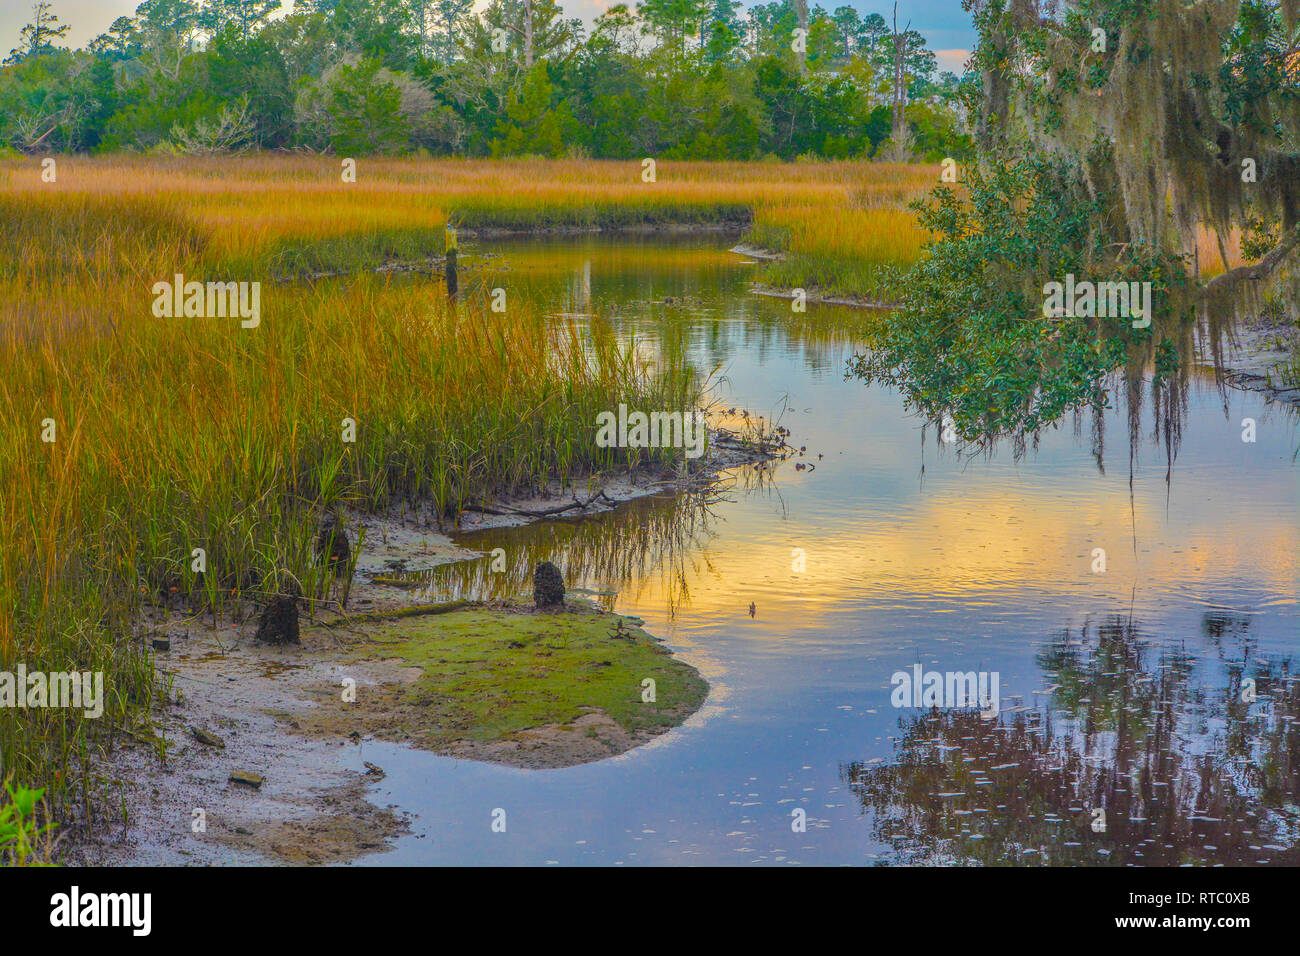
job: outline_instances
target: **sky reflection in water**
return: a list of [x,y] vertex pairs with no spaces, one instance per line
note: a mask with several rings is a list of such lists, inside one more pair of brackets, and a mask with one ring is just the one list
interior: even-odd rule
[[[453,760],[368,741],[351,756],[386,768],[375,800],[416,810],[415,833],[370,863],[618,864],[1065,863],[1095,864],[1300,862],[1297,700],[1297,424],[1294,416],[1248,392],[1217,392],[1209,375],[1197,376],[1170,480],[1163,450],[1151,440],[1138,446],[1130,490],[1128,432],[1123,408],[1106,413],[1104,473],[1099,469],[1087,420],[1077,434],[1069,418],[1018,462],[1007,449],[968,460],[939,445],[893,394],[841,377],[853,343],[837,331],[846,314],[813,305],[806,316],[746,291],[752,268],[711,242],[677,246],[597,242],[500,246],[513,289],[526,282],[558,312],[579,313],[588,299],[624,332],[683,346],[706,370],[721,362],[721,402],[782,419],[815,471],[780,463],[770,477],[737,474],[725,500],[705,509],[683,498],[640,501],[605,516],[462,537],[470,548],[505,547],[512,572],[492,575],[480,560],[430,576],[430,594],[482,596],[519,589],[536,560],[557,560],[569,585],[617,593],[600,599],[634,615],[711,682],[710,701],[683,728],[622,757],[561,771],[526,771]],[[1003,709],[999,719],[891,707],[891,675],[919,663],[928,671],[998,671]],[[1256,679],[1257,702],[1239,701],[1242,675]],[[1242,418],[1258,421],[1257,443],[1241,442]],[[490,832],[490,813],[507,809],[507,833]],[[807,811],[807,833],[791,832],[795,807]],[[1107,571],[1093,574],[1093,548],[1106,549]],[[794,547],[806,553],[805,573],[791,571]],[[1106,811],[1105,830],[1093,829],[1098,806]]]

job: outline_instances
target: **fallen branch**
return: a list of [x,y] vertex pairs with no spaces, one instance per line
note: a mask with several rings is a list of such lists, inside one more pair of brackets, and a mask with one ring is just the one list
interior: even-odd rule
[[545,509],[525,509],[502,505],[498,508],[469,504],[464,505],[462,510],[497,516],[510,516],[515,515],[531,517],[543,517],[558,514],[575,509],[585,509],[589,507],[598,499],[603,499],[613,504],[614,502],[602,490],[589,498],[585,503],[575,496],[572,503]]
[[456,600],[436,604],[415,606],[386,611],[380,611],[342,617],[334,621],[320,622],[318,626],[329,628],[347,627],[362,623],[387,621],[422,616],[448,613],[472,606],[479,606],[479,602],[473,602],[465,600]]

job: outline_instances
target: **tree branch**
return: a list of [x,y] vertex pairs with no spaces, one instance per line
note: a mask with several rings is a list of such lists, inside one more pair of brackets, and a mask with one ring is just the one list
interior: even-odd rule
[[1229,286],[1248,280],[1256,281],[1267,278],[1287,257],[1300,243],[1300,227],[1297,227],[1275,247],[1256,263],[1231,269],[1209,281],[1202,289],[1202,297],[1208,297]]

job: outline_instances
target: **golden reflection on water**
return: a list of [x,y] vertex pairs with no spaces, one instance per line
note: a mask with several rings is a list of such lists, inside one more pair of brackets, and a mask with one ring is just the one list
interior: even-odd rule
[[[725,692],[729,667],[708,641],[718,630],[743,635],[747,649],[789,654],[812,643],[871,642],[877,650],[914,652],[942,616],[973,638],[996,628],[995,614],[1075,622],[1103,606],[1112,616],[1050,639],[1034,660],[1045,692],[1007,703],[996,722],[959,710],[902,717],[889,760],[844,759],[840,777],[856,791],[876,837],[902,862],[1149,864],[1299,862],[1300,693],[1285,656],[1260,654],[1253,612],[1295,604],[1300,550],[1294,470],[1255,467],[1238,441],[1236,422],[1201,411],[1197,427],[1224,437],[1213,456],[1200,449],[1196,474],[1176,461],[1200,435],[1152,435],[1153,421],[1084,412],[1073,447],[1053,441],[1043,455],[962,458],[927,439],[896,405],[821,424],[827,434],[813,470],[797,471],[792,460],[768,470],[739,469],[719,495],[654,495],[590,517],[459,535],[458,543],[486,557],[413,575],[430,599],[526,600],[537,561],[554,561],[577,592],[611,609],[663,614],[678,650]],[[800,316],[744,296],[744,279],[714,251],[576,251],[558,265],[550,247],[510,259],[512,268],[567,282],[567,304],[600,311],[592,327],[650,337],[649,351],[674,349],[720,365],[741,357],[763,370],[772,355],[796,361],[807,375],[834,379],[863,322],[828,309]],[[1030,648],[1048,638],[1035,623],[1002,636]],[[1197,366],[1187,376],[1191,387],[1213,386],[1213,370]],[[1199,636],[1170,632],[1178,616],[1202,622]],[[1267,409],[1259,415],[1295,432],[1292,413]],[[1256,680],[1258,700],[1241,701],[1242,676]],[[1106,572],[1094,573],[1094,547],[1106,550]],[[494,570],[491,551],[504,551],[505,569]],[[804,549],[805,570],[793,568],[795,547]],[[848,446],[870,434],[869,454]],[[1105,423],[1123,432],[1106,447]]]
[[[928,466],[918,494],[847,495],[825,483],[839,463],[820,462],[821,471],[796,472],[791,462],[775,466],[774,494],[816,496],[821,508],[842,509],[835,519],[818,521],[814,540],[800,527],[767,520],[728,535],[725,550],[710,550],[713,517],[707,504],[690,498],[653,497],[624,506],[612,514],[467,537],[464,544],[482,551],[504,547],[510,567],[491,572],[487,559],[439,571],[427,581],[431,596],[500,599],[526,594],[532,567],[538,560],[555,560],[570,581],[581,581],[612,607],[619,599],[677,610],[688,607],[700,618],[728,618],[746,604],[722,587],[694,587],[698,577],[736,584],[783,583],[764,610],[797,614],[800,628],[829,624],[848,601],[869,607],[938,609],[977,605],[989,595],[1074,593],[1116,597],[1153,589],[1193,596],[1219,569],[1250,567],[1255,589],[1289,595],[1300,578],[1300,536],[1294,520],[1255,521],[1248,536],[1213,510],[1169,500],[1170,486],[1132,490],[1123,475],[1126,434],[1105,461],[1102,418],[1086,423],[1100,468],[1058,467],[1014,473],[981,457],[962,460],[955,454],[873,436],[871,470],[860,482]],[[506,243],[478,260],[483,286],[508,275],[512,291],[569,306],[598,302],[593,328],[641,337],[650,353],[693,351],[718,364],[741,353],[797,349],[807,368],[822,371],[839,366],[871,322],[871,314],[839,308],[797,314],[745,294],[749,275],[727,249],[711,244],[611,243],[596,241]],[[1212,367],[1191,368],[1188,381],[1205,387],[1215,381]],[[808,571],[795,578],[790,554],[796,546],[805,550]],[[736,477],[741,494],[750,494],[755,473],[743,469]],[[1105,549],[1106,573],[1094,574],[1093,548]],[[1255,477],[1254,494],[1286,499],[1286,489],[1261,489]],[[1142,447],[1143,456],[1161,455],[1158,440]],[[1228,465],[1224,480],[1241,480],[1241,469]],[[1224,422],[1224,436],[1236,436],[1235,424]]]
[[[597,592],[598,601],[616,610],[620,596],[639,606],[662,606],[710,619],[730,617],[746,603],[725,587],[696,587],[699,578],[730,584],[776,582],[765,610],[797,610],[799,627],[832,626],[849,602],[872,607],[970,606],[996,593],[1127,594],[1132,587],[1198,594],[1198,586],[1223,568],[1251,567],[1253,587],[1278,594],[1290,593],[1297,579],[1300,536],[1289,521],[1262,524],[1245,538],[1207,512],[1188,512],[1172,524],[1161,509],[1139,506],[1132,518],[1126,489],[1116,487],[1099,492],[1091,476],[1057,478],[1050,487],[1024,488],[1013,499],[995,475],[984,480],[966,475],[958,488],[923,496],[909,512],[886,513],[897,501],[882,502],[880,513],[844,513],[838,521],[820,523],[811,539],[798,528],[773,523],[728,536],[725,549],[709,547],[718,530],[712,504],[696,495],[657,495],[639,499],[600,515],[462,535],[457,543],[486,554],[498,548],[505,552],[505,570],[493,570],[491,557],[442,567],[411,579],[425,584],[430,598],[505,600],[529,594],[532,569],[541,559],[557,562],[568,581]],[[1106,548],[1106,573],[1094,573],[1093,544]],[[806,572],[795,573],[792,551],[803,548]],[[800,474],[778,465],[781,482]]]

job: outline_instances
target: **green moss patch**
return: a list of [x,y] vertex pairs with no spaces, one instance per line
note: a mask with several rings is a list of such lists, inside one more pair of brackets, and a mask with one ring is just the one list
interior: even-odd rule
[[[394,679],[358,687],[356,702],[342,702],[335,688],[319,699],[318,706],[296,719],[304,730],[400,739],[436,751],[530,766],[565,766],[621,752],[681,723],[702,705],[709,687],[695,669],[676,659],[651,636],[622,617],[583,606],[545,613],[506,608],[474,607],[440,614],[389,620],[370,620],[348,630],[350,659],[385,663]],[[654,701],[643,700],[645,680],[654,680]]]

